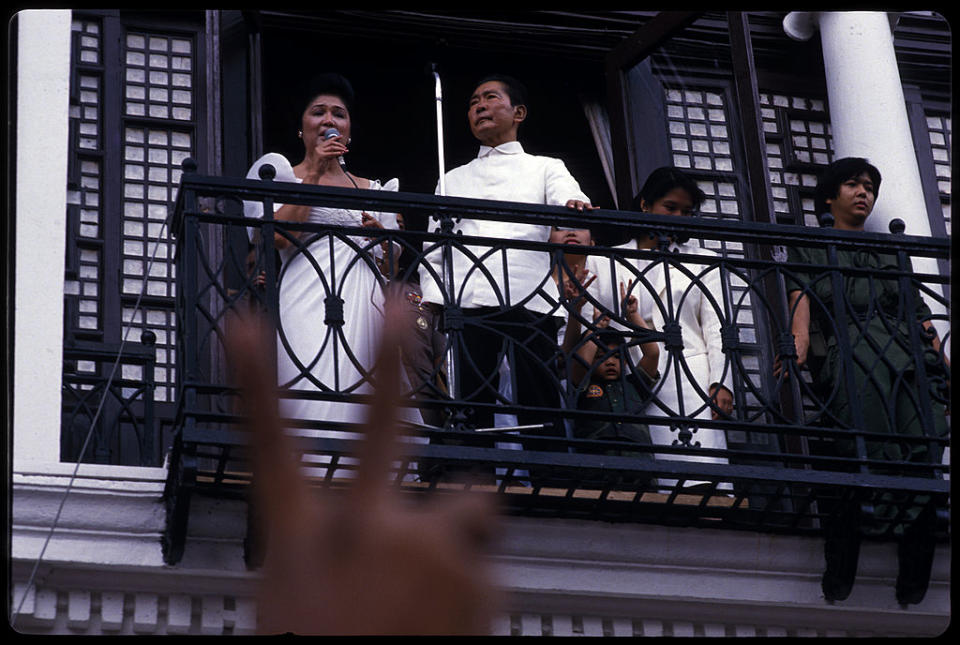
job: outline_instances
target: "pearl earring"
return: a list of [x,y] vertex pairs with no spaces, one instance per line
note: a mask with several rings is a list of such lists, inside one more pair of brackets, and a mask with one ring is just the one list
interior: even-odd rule
[[302,130],[298,130],[297,136],[299,137],[297,138],[302,138]]

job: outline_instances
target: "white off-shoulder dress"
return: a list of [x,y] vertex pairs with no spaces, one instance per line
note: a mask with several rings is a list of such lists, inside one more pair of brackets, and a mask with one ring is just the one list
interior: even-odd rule
[[[349,236],[333,231],[301,236],[299,245],[292,244],[279,251],[282,264],[279,275],[279,324],[277,346],[277,369],[279,386],[292,390],[368,394],[372,392],[371,369],[375,363],[384,317],[384,294],[373,254],[380,246],[361,236]],[[304,420],[360,423],[366,420],[366,405],[341,401],[301,399],[284,397],[279,410],[284,417]],[[312,206],[308,221],[343,226],[360,226],[362,211]],[[260,167],[269,162],[276,170],[275,181],[302,182],[294,173],[291,164],[282,154],[268,153],[259,159],[248,172],[247,178],[258,179]],[[338,300],[342,302],[342,325],[327,324],[328,301],[336,311]],[[371,212],[387,229],[398,229],[395,213]],[[244,216],[256,218],[263,217],[263,203],[245,201]],[[331,430],[297,430],[302,435],[344,437],[353,435]],[[369,189],[398,191],[398,180],[392,179],[384,184],[372,180]]]

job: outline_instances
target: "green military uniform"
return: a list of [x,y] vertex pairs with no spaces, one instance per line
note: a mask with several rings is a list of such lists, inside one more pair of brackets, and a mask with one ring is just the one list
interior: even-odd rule
[[[402,349],[402,361],[414,398],[428,400],[445,398],[445,374],[441,363],[445,347],[445,336],[437,328],[434,311],[422,304],[422,292],[419,284],[411,282],[397,282],[389,283],[388,289],[401,297],[400,301],[409,312],[409,318],[415,321],[409,340]],[[423,407],[420,411],[424,422],[435,427],[442,427],[444,422],[443,414],[439,410]]]
[[[651,379],[630,374],[622,378],[607,380],[592,378],[589,383],[580,389],[578,396],[578,409],[582,410],[613,413],[620,413],[626,415],[639,413],[648,405],[651,398],[650,389]],[[626,419],[613,421],[584,418],[577,420],[573,428],[575,438],[586,439],[628,441],[644,445],[652,445],[648,425]],[[648,452],[621,450],[603,450],[603,454],[635,457],[639,459],[652,460],[652,454]],[[645,478],[638,483],[646,483],[649,481]]]
[[[829,268],[816,268],[786,276],[787,292],[802,290],[809,297],[811,317],[811,341],[807,362],[813,374],[814,388],[826,413],[823,418],[826,424],[844,428],[855,427],[851,399],[855,400],[861,411],[864,431],[911,436],[946,436],[947,431],[943,393],[931,392],[933,426],[924,432],[910,325],[929,318],[931,312],[914,287],[914,311],[906,313],[898,277],[882,278],[883,272],[898,270],[896,256],[868,251],[837,249],[837,263],[840,268],[869,268],[871,273],[856,275],[841,273],[846,329],[852,352],[856,391],[852,398],[848,391],[843,357],[839,347],[833,284]],[[938,448],[931,452],[929,443],[893,441],[866,441],[866,457],[875,460],[939,463],[942,451]],[[790,262],[828,266],[827,249],[790,248],[787,255]],[[928,344],[924,353],[926,371],[932,385],[945,380],[933,379],[942,361]],[[837,440],[836,454],[848,457],[856,456],[855,440]],[[878,517],[886,515],[894,509],[878,509]],[[896,473],[893,469],[878,469],[874,472]]]
[[[641,379],[632,374],[622,379],[609,380],[591,379],[590,383],[580,389],[578,396],[578,409],[602,412],[635,414],[643,410],[650,401],[649,385],[641,382]],[[574,437],[588,439],[631,441],[647,445],[652,445],[647,424],[626,421],[614,421],[590,419],[581,419],[574,424]]]

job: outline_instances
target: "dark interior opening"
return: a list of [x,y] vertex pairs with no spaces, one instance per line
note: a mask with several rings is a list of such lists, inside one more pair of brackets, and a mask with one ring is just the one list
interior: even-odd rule
[[[433,193],[439,180],[434,79],[429,71],[431,62],[437,65],[442,81],[446,171],[475,158],[479,145],[469,131],[466,118],[467,102],[476,80],[492,72],[516,76],[528,87],[528,117],[520,130],[520,140],[527,152],[561,158],[595,205],[613,209],[613,202],[580,97],[585,96],[603,102],[604,80],[601,63],[507,51],[471,50],[468,45],[411,40],[408,44],[313,31],[267,28],[263,34],[264,151],[284,152],[294,165],[303,158],[303,147],[296,134],[299,127],[291,89],[305,76],[330,71],[345,75],[355,87],[356,105],[351,115],[353,131],[347,168],[359,176],[384,180],[397,177],[402,191]],[[410,226],[422,229],[424,222],[409,221]]]

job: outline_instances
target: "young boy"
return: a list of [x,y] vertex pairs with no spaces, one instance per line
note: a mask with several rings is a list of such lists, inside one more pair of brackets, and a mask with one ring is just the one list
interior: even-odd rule
[[[650,376],[642,369],[624,375],[621,357],[621,348],[625,342],[621,334],[613,331],[605,331],[599,333],[586,344],[593,349],[596,357],[592,362],[595,366],[588,381],[580,388],[577,405],[579,410],[628,414],[640,412],[649,402],[651,385],[656,379]],[[619,420],[578,419],[574,426],[574,436],[584,439],[604,439],[630,441],[646,445],[652,445],[647,425],[624,418]],[[651,453],[635,453],[649,458]]]
[[[644,445],[652,445],[648,425],[631,420],[626,416],[639,413],[647,406],[651,398],[650,388],[659,378],[658,368],[659,346],[654,342],[640,344],[642,356],[636,370],[624,370],[621,356],[627,355],[624,334],[606,328],[607,319],[601,318],[596,322],[597,332],[588,332],[587,340],[577,349],[579,369],[574,371],[575,382],[582,381],[576,407],[581,410],[623,414],[624,418],[613,420],[586,418],[575,421],[573,432],[576,438],[604,440],[627,441]],[[625,300],[625,311],[630,321],[642,328],[646,327],[636,310],[636,299],[632,296]],[[631,456],[643,459],[652,459],[652,453],[639,451],[605,450],[604,454]],[[585,365],[592,366],[588,379],[582,379]],[[647,483],[645,478],[635,483]]]

